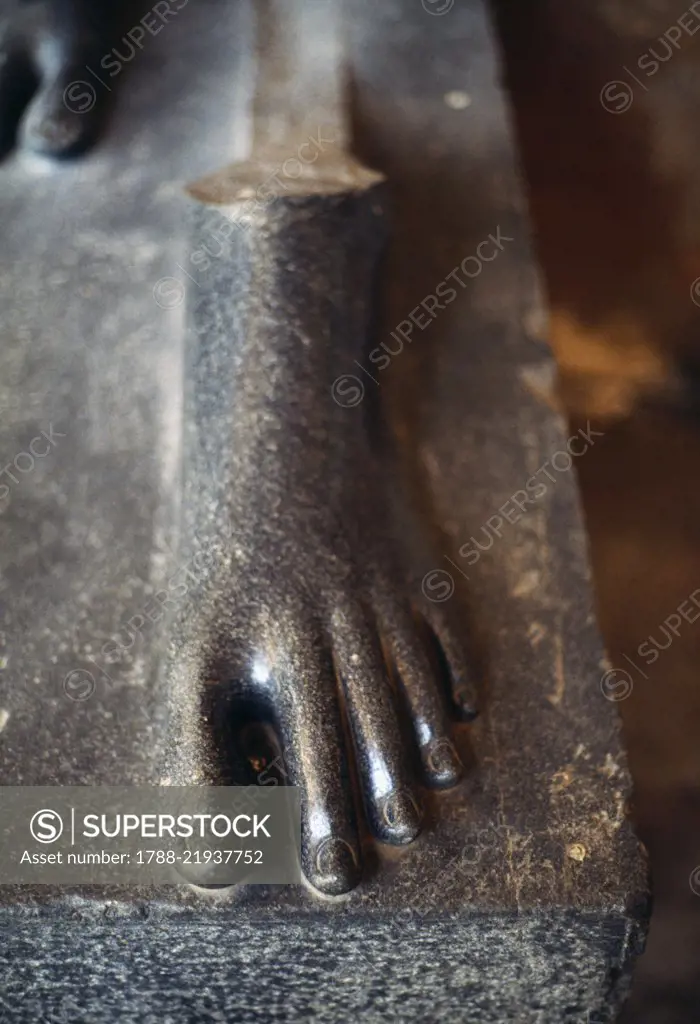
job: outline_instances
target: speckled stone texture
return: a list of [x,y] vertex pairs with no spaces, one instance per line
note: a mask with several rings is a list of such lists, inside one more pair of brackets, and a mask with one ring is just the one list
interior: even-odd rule
[[[393,197],[393,244],[387,267],[384,338],[492,233],[513,240],[455,291],[457,297],[375,375],[406,451],[405,469],[426,520],[435,525],[437,567],[452,574],[467,608],[463,627],[485,676],[483,713],[461,736],[470,771],[461,787],[429,798],[430,820],[420,840],[400,851],[367,848],[367,879],[350,895],[326,900],[304,887],[205,896],[189,890],[130,891],[0,890],[0,995],[3,1019],[77,1021],[448,1021],[578,1024],[609,1021],[624,998],[645,931],[647,878],[644,859],[623,814],[629,786],[614,705],[601,693],[602,649],[593,613],[588,558],[573,471],[551,470],[551,458],[567,441],[557,407],[526,217],[493,43],[481,2],[459,0],[444,14],[413,0],[349,1],[356,139],[364,161],[387,174]],[[1,509],[0,779],[10,784],[122,783],[156,778],[163,733],[157,674],[162,625],[135,618],[177,565],[170,554],[181,443],[183,307],[160,308],[153,287],[165,276],[181,281],[187,253],[182,185],[247,154],[250,21],[246,5],[203,2],[188,5],[135,61],[108,141],[83,164],[54,168],[19,154],[0,169],[3,241],[0,287],[0,460],[5,467],[49,424],[66,436],[13,486]],[[555,479],[488,547],[481,527],[546,464]],[[473,536],[486,548],[474,565],[458,552]],[[121,637],[121,654],[105,664],[101,645]],[[63,686],[67,672],[86,674]]]
[[[321,1021],[545,1021],[580,1022],[612,1020],[607,1011],[588,1014],[592,991],[599,991],[602,978],[612,985],[610,966],[623,950],[630,955],[628,926],[621,916],[602,920],[550,912],[534,915],[436,915],[402,928],[400,936],[382,913],[350,921],[342,911],[283,914],[279,909],[268,912],[207,914],[208,920],[174,919],[154,906],[148,918],[135,913],[133,921],[119,921],[119,911],[88,924],[77,910],[64,922],[32,921],[3,935],[3,957],[16,962],[3,996],[14,1020],[117,1021],[157,1024],[184,1021],[284,1022],[311,1019]],[[333,972],[341,964],[344,970],[338,981]]]

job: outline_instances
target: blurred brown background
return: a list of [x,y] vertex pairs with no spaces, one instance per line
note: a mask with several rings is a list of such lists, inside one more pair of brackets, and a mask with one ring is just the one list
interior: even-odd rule
[[619,703],[636,787],[635,810],[640,831],[651,852],[655,899],[653,926],[628,1019],[643,1022],[700,1021],[700,870],[691,886],[690,875],[700,863],[700,623],[683,622],[651,666],[636,651],[649,636],[666,645],[662,625],[700,585],[700,305],[700,284],[691,290],[700,273],[700,6],[659,0],[494,0],[537,245],[551,305],[551,335],[560,368],[562,402],[575,425],[590,419],[605,435],[577,465],[590,536],[600,620],[612,664],[630,673],[632,694]]

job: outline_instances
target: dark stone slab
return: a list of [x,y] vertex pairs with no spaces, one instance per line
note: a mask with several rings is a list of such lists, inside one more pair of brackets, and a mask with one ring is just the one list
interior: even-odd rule
[[[425,513],[436,527],[440,569],[453,576],[468,609],[463,625],[485,674],[484,711],[462,738],[473,762],[465,784],[432,800],[432,824],[415,844],[399,852],[377,852],[364,885],[347,897],[323,900],[306,888],[256,889],[218,897],[184,891],[1,890],[3,998],[14,1021],[64,1020],[432,1020],[575,1022],[610,1020],[626,994],[647,916],[645,863],[623,813],[629,785],[614,706],[602,694],[603,654],[593,612],[587,551],[573,472],[550,468],[568,438],[553,396],[554,370],[546,343],[526,215],[491,36],[481,3],[463,0],[439,17],[412,0],[371,5],[354,0],[351,13],[356,136],[366,162],[388,173],[394,196],[394,245],[388,268],[386,335],[491,235],[508,241],[377,377],[405,443],[406,465]],[[18,156],[0,172],[4,234],[0,360],[0,448],[5,466],[51,423],[66,437],[13,488],[0,514],[2,637],[0,767],[2,783],[51,785],[154,780],[162,725],[156,675],[162,640],[156,625],[141,629],[120,663],[94,667],[102,644],[137,614],[173,567],[170,551],[181,438],[182,306],[163,311],[152,299],[156,281],[180,276],[187,245],[179,185],[246,153],[246,48],[250,25],[245,5],[191,4],[139,57],[109,141],[84,164],[51,168]],[[459,551],[546,464],[545,488],[472,565]],[[96,693],[87,701],[70,700],[63,680],[74,670],[92,674]]]

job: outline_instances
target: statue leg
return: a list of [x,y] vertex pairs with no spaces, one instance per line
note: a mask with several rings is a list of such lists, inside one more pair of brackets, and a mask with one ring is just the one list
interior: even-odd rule
[[447,623],[443,596],[427,583],[419,529],[410,527],[398,471],[382,436],[380,409],[354,374],[372,332],[374,282],[382,246],[383,188],[345,188],[350,162],[339,171],[332,162],[327,173],[338,175],[338,190],[281,200],[245,219],[245,212],[223,197],[237,193],[230,179],[247,178],[248,165],[227,171],[191,189],[200,202],[197,241],[211,248],[210,217],[230,239],[190,297],[191,327],[187,348],[181,564],[191,570],[194,581],[178,610],[166,672],[171,716],[165,779],[177,785],[231,781],[223,761],[241,759],[236,730],[253,715],[275,732],[288,781],[300,788],[302,863],[307,879],[320,891],[336,896],[357,885],[361,869],[360,818],[378,842],[396,846],[412,842],[421,830],[421,788],[443,789],[459,781],[462,765],[452,737],[452,721],[475,712],[468,666]]

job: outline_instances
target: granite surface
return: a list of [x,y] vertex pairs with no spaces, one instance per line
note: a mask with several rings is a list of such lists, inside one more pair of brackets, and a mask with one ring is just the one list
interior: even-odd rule
[[[89,892],[1,889],[3,998],[9,1020],[282,1020],[311,1019],[524,1021],[540,1024],[610,1020],[626,993],[648,914],[645,862],[624,816],[629,785],[612,694],[600,685],[605,663],[593,611],[587,549],[572,467],[566,467],[567,430],[558,410],[525,208],[490,29],[481,3],[462,0],[440,14],[434,4],[400,0],[378,5],[349,0],[354,128],[360,156],[388,175],[393,195],[393,245],[386,269],[385,338],[448,279],[457,296],[375,376],[403,442],[405,474],[436,538],[439,578],[464,604],[463,628],[483,680],[483,713],[459,740],[471,770],[460,788],[430,797],[431,823],[417,842],[401,851],[368,848],[366,881],[351,895],[325,900],[309,889],[258,889],[214,897],[187,890]],[[245,4],[190,4],[130,68],[108,139],[85,163],[55,167],[18,154],[0,170],[4,244],[1,281],[0,448],[7,464],[52,426],[56,444],[11,486],[0,507],[0,709],[0,778],[8,784],[113,784],[155,779],[163,733],[157,662],[164,640],[159,623],[141,623],[143,607],[177,566],[172,544],[181,442],[183,308],[156,288],[163,277],[181,281],[189,247],[182,185],[247,153],[250,19]],[[119,635],[120,659],[102,661],[102,644]],[[519,517],[511,502],[522,491],[530,497]],[[449,278],[470,256],[469,274]]]

